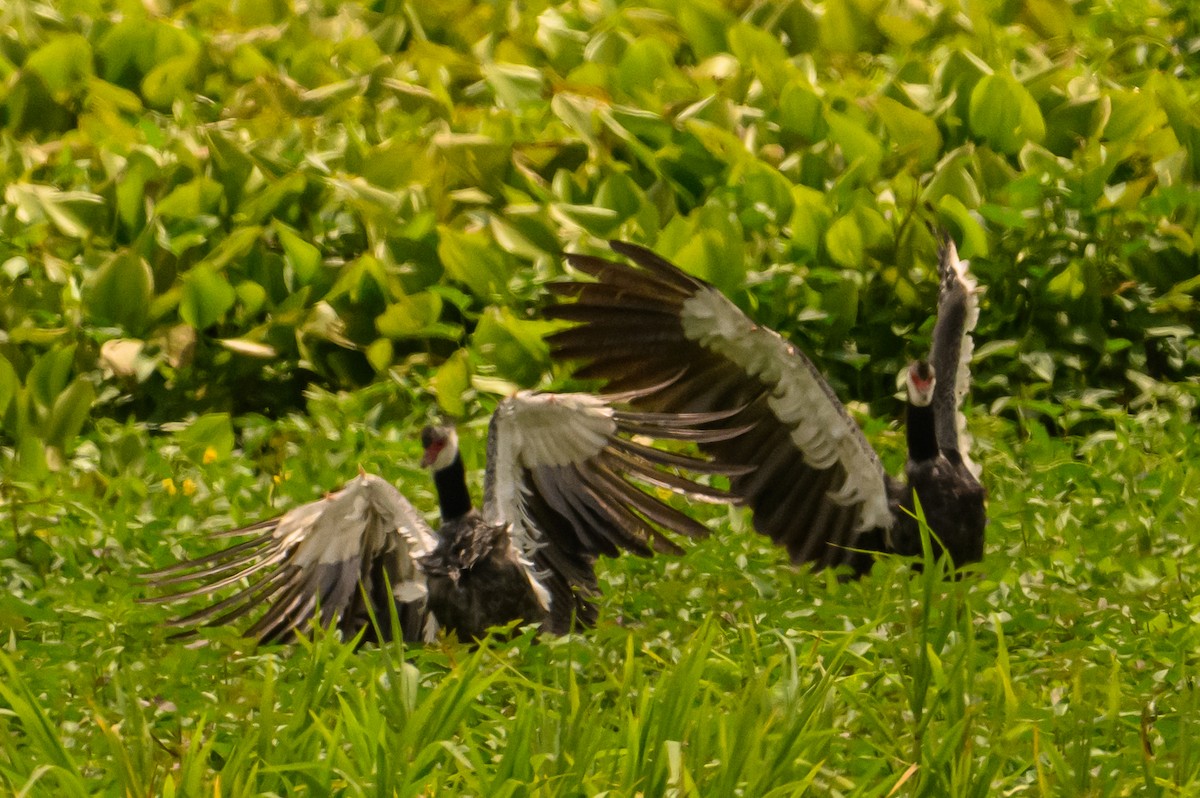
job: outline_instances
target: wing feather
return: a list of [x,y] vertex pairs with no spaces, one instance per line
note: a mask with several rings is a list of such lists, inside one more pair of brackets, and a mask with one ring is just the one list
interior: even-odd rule
[[[844,561],[847,547],[859,533],[892,525],[884,472],[870,445],[811,361],[775,333],[755,324],[713,286],[684,272],[651,251],[625,242],[610,242],[613,249],[631,262],[620,263],[592,256],[567,255],[568,263],[598,282],[572,282],[553,289],[558,297],[569,299],[548,309],[549,316],[578,322],[575,326],[548,338],[555,358],[582,360],[577,376],[607,380],[606,389],[644,391],[633,403],[639,408],[666,413],[742,410],[728,422],[745,430],[741,435],[700,443],[717,461],[749,472],[731,477],[731,490],[753,508],[755,528],[787,547],[794,560],[826,564]],[[683,368],[679,377],[653,390],[651,385]],[[643,324],[652,334],[643,338]]]
[[[679,552],[671,536],[695,537],[708,531],[645,490],[653,486],[708,501],[730,501],[731,495],[696,482],[672,470],[678,468],[695,473],[713,473],[717,470],[706,462],[675,452],[663,452],[629,439],[636,434],[663,440],[722,441],[738,432],[720,427],[732,413],[701,412],[679,415],[614,409],[608,399],[584,395],[521,392],[503,401],[492,416],[483,512],[488,522],[509,524],[514,541],[545,577],[551,596],[549,628],[561,631],[574,620],[586,623],[596,615],[588,600],[595,592],[594,558],[627,552],[647,556],[654,551]],[[663,372],[659,373],[653,387],[661,386]]]
[[246,585],[239,591],[169,623],[189,630],[225,624],[262,610],[245,633],[268,643],[302,632],[315,620],[326,626],[336,623],[345,634],[353,634],[366,624],[371,613],[383,624],[392,614],[383,581],[390,583],[391,599],[403,620],[401,634],[410,641],[425,637],[424,601],[425,583],[418,559],[434,549],[434,534],[418,511],[385,479],[364,473],[337,491],[279,516],[216,537],[257,532],[250,540],[143,575],[154,588],[194,584],[190,588],[144,599],[152,603],[173,603],[216,594],[234,584]]
[[936,433],[939,448],[945,451],[958,452],[972,473],[977,477],[981,469],[969,459],[970,439],[961,405],[970,387],[970,363],[974,348],[972,333],[979,316],[977,282],[969,271],[967,261],[959,260],[954,241],[945,235],[939,251],[939,271],[940,283],[937,318],[934,329],[930,359],[936,376],[933,401]]

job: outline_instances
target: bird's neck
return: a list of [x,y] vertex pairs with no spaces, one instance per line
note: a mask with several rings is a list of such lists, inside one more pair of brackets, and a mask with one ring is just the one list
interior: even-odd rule
[[456,455],[453,461],[445,467],[434,472],[434,483],[438,495],[440,514],[443,521],[455,519],[466,515],[473,507],[466,483],[464,467],[460,456]]
[[910,459],[916,461],[930,460],[937,456],[938,450],[934,418],[934,412],[932,403],[926,406],[918,406],[910,403],[907,408],[906,429],[908,451]]

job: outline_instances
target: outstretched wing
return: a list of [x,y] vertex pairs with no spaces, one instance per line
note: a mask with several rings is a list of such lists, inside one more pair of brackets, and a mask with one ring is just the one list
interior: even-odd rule
[[[635,404],[659,412],[706,412],[744,408],[731,421],[748,429],[743,435],[704,445],[720,462],[753,469],[732,479],[731,490],[753,508],[755,528],[786,547],[795,561],[831,565],[857,560],[851,549],[864,543],[859,533],[890,527],[891,519],[884,471],[874,451],[813,364],[779,335],[752,322],[712,285],[689,275],[649,250],[628,243],[610,242],[613,249],[633,262],[632,266],[586,255],[568,255],[568,262],[597,281],[551,284],[551,291],[576,301],[548,309],[549,316],[580,323],[549,338],[555,357],[587,361],[575,376],[606,379],[608,391],[646,390]],[[674,376],[665,386],[653,387]]]
[[521,392],[501,402],[490,423],[484,513],[488,522],[510,524],[514,540],[534,566],[550,594],[550,630],[566,633],[574,620],[582,624],[594,623],[596,611],[589,601],[597,589],[593,560],[599,555],[615,556],[624,551],[648,556],[653,551],[678,553],[682,551],[669,535],[699,537],[708,533],[708,528],[646,491],[643,486],[665,489],[698,500],[722,502],[733,500],[729,494],[679,475],[674,469],[681,468],[693,473],[726,473],[726,469],[684,454],[663,451],[634,440],[633,436],[702,442],[721,440],[737,431],[723,428],[701,429],[727,417],[728,413],[668,415],[617,409],[601,398],[586,395]]
[[224,589],[238,584],[236,592],[197,611],[171,621],[171,625],[189,630],[226,624],[266,608],[245,632],[265,642],[283,641],[296,633],[303,633],[313,619],[325,627],[334,624],[348,637],[369,624],[371,612],[387,637],[395,633],[389,626],[393,604],[400,623],[400,634],[409,641],[425,639],[436,630],[425,611],[426,581],[418,566],[418,558],[432,550],[435,541],[432,530],[412,505],[385,479],[364,473],[337,491],[272,519],[217,535],[222,538],[253,534],[253,538],[208,555],[187,560],[143,576],[154,587],[172,589],[189,584],[194,586],[143,600],[152,603],[172,603],[200,596],[214,597]]
[[940,285],[937,317],[933,333],[930,359],[936,375],[933,400],[936,434],[939,448],[946,453],[957,452],[976,478],[980,468],[969,459],[970,440],[961,404],[970,386],[970,362],[973,352],[972,332],[978,320],[977,283],[968,270],[968,262],[959,259],[953,239],[944,236],[939,251],[939,269]]

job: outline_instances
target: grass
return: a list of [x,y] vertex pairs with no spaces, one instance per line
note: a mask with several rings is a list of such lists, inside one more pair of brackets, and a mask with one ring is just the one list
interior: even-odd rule
[[137,570],[204,547],[200,534],[303,500],[351,475],[359,462],[403,481],[422,506],[433,507],[426,480],[411,467],[415,445],[368,410],[368,393],[312,401],[309,415],[273,423],[250,419],[241,431],[241,449],[188,455],[187,430],[153,437],[134,427],[104,427],[53,485],[7,485],[9,529],[0,551],[6,590],[0,600],[0,786],[17,795],[747,795],[1186,795],[1200,787],[1200,708],[1195,686],[1198,648],[1195,543],[1200,476],[1189,458],[1195,432],[1186,413],[1149,409],[1087,439],[1057,439],[980,418],[992,447],[983,456],[991,496],[988,558],[970,577],[956,582],[888,560],[855,584],[791,568],[734,513],[711,519],[716,533],[681,557],[607,562],[601,624],[587,634],[552,639],[525,634],[473,650],[449,641],[411,650],[396,644],[358,650],[330,635],[291,646],[258,649],[224,629],[197,646],[167,639],[163,609],[138,605]]

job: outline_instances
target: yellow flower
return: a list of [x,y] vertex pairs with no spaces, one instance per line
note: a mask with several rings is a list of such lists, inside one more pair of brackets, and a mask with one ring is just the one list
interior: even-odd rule
[[182,483],[181,487],[182,491],[185,496],[191,496],[195,494],[197,489],[196,483],[191,478],[185,478]]
[[204,450],[202,461],[206,465],[210,464],[218,460],[218,455],[214,447],[210,446]]
[[164,490],[171,496],[175,496],[177,493],[177,489],[173,479],[171,478],[164,478],[161,483]]

